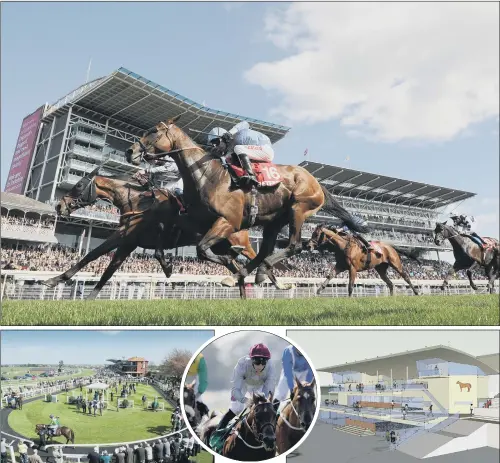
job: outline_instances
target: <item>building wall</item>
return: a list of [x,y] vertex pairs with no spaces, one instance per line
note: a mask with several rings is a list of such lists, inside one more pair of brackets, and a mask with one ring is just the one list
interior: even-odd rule
[[450,379],[448,376],[443,378],[430,378],[426,379],[428,383],[428,389],[431,394],[434,395],[440,404],[447,409],[449,409],[450,403],[450,389],[449,385]]
[[[449,413],[470,413],[470,403],[475,407],[477,406],[478,390],[478,377],[470,375],[461,375],[459,376],[453,376],[449,377],[449,393],[450,397],[449,404]],[[466,387],[461,390],[457,381],[464,383],[468,383],[471,385],[470,392]]]

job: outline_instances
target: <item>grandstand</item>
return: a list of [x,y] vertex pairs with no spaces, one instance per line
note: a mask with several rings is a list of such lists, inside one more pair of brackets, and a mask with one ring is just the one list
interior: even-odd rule
[[332,425],[335,430],[361,437],[381,435],[390,431],[397,431],[397,439],[391,444],[391,448],[420,459],[457,452],[461,450],[495,445],[484,437],[493,430],[498,434],[499,411],[499,353],[476,357],[459,350],[440,345],[317,369],[318,372],[330,373],[333,379],[329,387],[322,387],[321,408],[319,420]]
[[[25,119],[21,128],[20,140],[26,140],[26,131],[35,125],[37,129],[28,140],[33,146],[20,145],[32,155],[22,166],[17,162],[18,148],[8,177],[6,192],[2,196],[3,229],[10,233],[3,237],[18,242],[33,241],[54,242],[87,252],[100,244],[118,224],[118,212],[104,203],[72,213],[71,217],[54,219],[53,206],[81,177],[103,162],[102,174],[133,174],[140,168],[127,163],[123,151],[149,128],[161,120],[182,113],[180,126],[185,130],[193,129],[205,132],[216,126],[227,128],[242,120],[247,120],[252,127],[268,135],[274,144],[282,139],[290,129],[284,126],[206,107],[124,68],[120,68],[109,75],[84,84],[53,104],[43,106]],[[436,251],[450,248],[438,248],[430,241],[433,226],[441,207],[472,197],[472,193],[307,161],[300,164],[318,178],[350,211],[363,215],[374,229],[371,237],[426,251]],[[258,250],[262,238],[260,230],[251,230],[252,242]],[[195,255],[195,248],[178,249],[178,254],[184,256]],[[33,234],[25,224],[38,225],[39,233]],[[312,221],[333,221],[320,213]],[[199,144],[205,142],[198,133],[190,133]],[[310,236],[311,228],[306,226],[304,237]],[[278,148],[277,161],[281,158]]]

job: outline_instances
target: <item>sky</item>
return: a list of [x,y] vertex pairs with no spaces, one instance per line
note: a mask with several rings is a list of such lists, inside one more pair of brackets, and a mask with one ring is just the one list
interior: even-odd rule
[[307,147],[310,160],[475,192],[478,196],[455,209],[475,216],[477,232],[498,237],[499,181],[499,3],[169,3],[86,3],[37,3],[2,3],[1,34],[2,93],[1,184],[3,189],[22,118],[46,102],[52,103],[85,82],[89,62],[92,58],[90,79],[104,76],[122,66],[207,106],[293,127],[289,134],[275,146],[276,162],[300,163]]
[[[404,330],[387,332],[381,329],[357,331],[347,330],[340,331],[320,330],[287,330],[287,336],[296,343],[307,355],[316,369],[383,356],[406,351],[441,345],[457,349],[474,356],[493,354],[499,352],[500,333],[496,331],[464,331],[422,330],[412,331]],[[322,385],[331,384],[332,378],[330,373],[317,372],[319,380]]]
[[275,369],[277,382],[281,373],[281,358],[284,350],[290,343],[277,335],[264,332],[246,331],[239,331],[219,338],[204,348],[202,352],[206,360],[208,372],[208,386],[207,390],[204,394],[204,401],[211,410],[227,411],[230,404],[230,400],[231,380],[234,368],[240,358],[248,355],[250,349],[253,345],[261,342],[267,345],[272,355],[271,361]]
[[197,349],[215,335],[213,330],[131,331],[120,331],[104,330],[100,331],[64,330],[59,331],[45,330],[26,330],[14,331],[8,330],[1,333],[1,353],[2,365],[33,363],[56,364],[61,360],[66,364],[94,364],[105,365],[107,359],[117,359],[135,357],[141,357],[158,364],[174,349],[186,349],[194,353]]

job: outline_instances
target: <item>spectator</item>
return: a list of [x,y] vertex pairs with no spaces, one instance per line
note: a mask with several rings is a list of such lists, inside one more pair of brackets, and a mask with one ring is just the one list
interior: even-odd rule
[[20,456],[20,462],[23,463],[28,463],[28,447],[25,441],[19,441],[18,447],[18,451]]
[[[33,454],[28,457],[28,462],[31,463],[43,463],[43,461],[39,455],[38,454],[38,450],[34,449],[36,450],[33,450]],[[89,462],[92,463],[99,463],[97,462]]]

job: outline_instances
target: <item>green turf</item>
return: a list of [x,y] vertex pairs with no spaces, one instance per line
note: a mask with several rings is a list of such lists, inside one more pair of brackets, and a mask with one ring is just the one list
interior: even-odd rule
[[[134,400],[134,408],[116,410],[116,393],[113,402],[109,402],[108,409],[103,411],[103,416],[99,416],[99,410],[95,416],[76,411],[76,405],[66,404],[66,393],[59,394],[57,403],[44,402],[43,398],[23,405],[23,410],[15,410],[9,414],[8,423],[15,431],[29,438],[37,438],[35,431],[35,424],[48,424],[50,413],[60,417],[61,425],[71,427],[75,433],[75,443],[82,444],[127,442],[136,440],[152,438],[170,433],[170,423],[172,408],[164,398],[158,399],[165,404],[165,411],[155,412],[143,409],[141,399],[143,393],[151,400],[160,394],[150,386],[140,384],[136,385],[137,393],[129,396],[128,400]],[[67,439],[58,437],[55,442],[65,443]],[[68,394],[71,395],[80,395],[79,388]]]
[[176,325],[192,326],[245,325],[419,325],[499,325],[499,295],[465,295],[461,296],[412,296],[345,298],[325,298],[258,300],[203,300],[109,301],[105,300],[91,301],[3,301],[3,324],[8,325],[99,325],[103,326]]

